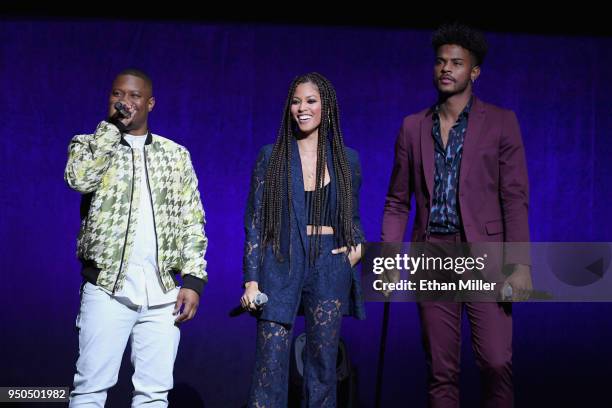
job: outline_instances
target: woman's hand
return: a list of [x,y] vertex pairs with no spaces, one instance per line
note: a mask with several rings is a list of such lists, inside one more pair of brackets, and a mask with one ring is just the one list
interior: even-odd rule
[[254,303],[256,295],[260,293],[258,286],[258,282],[254,281],[250,281],[245,284],[245,290],[243,296],[241,297],[240,302],[243,308],[248,310],[253,311],[257,309]]
[[[360,260],[362,256],[362,252],[361,251],[362,247],[361,243],[356,246],[351,248],[351,250],[348,254],[348,257],[351,267],[354,267]],[[348,249],[346,246],[342,246],[344,247],[333,249],[331,254],[335,254],[346,253]]]

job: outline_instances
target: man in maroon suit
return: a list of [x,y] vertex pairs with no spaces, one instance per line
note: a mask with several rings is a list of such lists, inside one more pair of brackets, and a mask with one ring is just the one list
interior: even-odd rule
[[[480,68],[487,50],[486,41],[481,33],[460,24],[442,26],[433,36],[432,43],[436,56],[434,68],[434,84],[438,92],[438,101],[433,107],[405,118],[396,142],[394,165],[385,204],[382,232],[382,242],[402,242],[409,214],[411,197],[415,196],[416,214],[411,238],[412,242],[455,243],[529,242],[528,211],[528,179],[524,151],[518,122],[514,112],[485,103],[472,95],[473,84],[480,75]],[[418,307],[429,372],[428,383],[429,402],[431,407],[459,407],[459,384],[461,323],[462,311],[466,310],[472,330],[473,347],[483,382],[483,405],[487,407],[511,407],[513,403],[512,362],[512,329],[511,304],[492,302],[419,302]],[[511,286],[514,300],[525,300],[532,288],[528,252],[506,250],[501,262],[509,274],[497,276],[487,276],[488,280]]]

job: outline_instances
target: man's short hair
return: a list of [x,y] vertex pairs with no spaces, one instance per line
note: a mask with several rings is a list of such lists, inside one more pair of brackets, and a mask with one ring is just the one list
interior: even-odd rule
[[133,68],[129,68],[120,72],[116,77],[127,75],[134,76],[140,78],[145,81],[145,82],[152,92],[153,86],[151,78],[144,72],[141,70]]
[[432,36],[432,45],[435,53],[441,46],[451,44],[458,45],[468,50],[473,56],[476,67],[482,65],[488,49],[487,43],[483,33],[463,24],[455,22],[456,23],[442,25],[436,30]]

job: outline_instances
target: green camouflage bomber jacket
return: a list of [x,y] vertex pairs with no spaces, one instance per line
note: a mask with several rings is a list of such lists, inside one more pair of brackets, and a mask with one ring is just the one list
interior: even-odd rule
[[149,133],[143,151],[131,148],[115,125],[102,120],[94,134],[75,136],[70,143],[64,177],[69,187],[83,194],[81,209],[81,226],[77,244],[77,254],[83,265],[82,273],[86,279],[114,293],[120,290],[125,280],[126,269],[135,237],[140,189],[141,165],[145,167],[152,204],[157,246],[157,259],[162,286],[166,293],[178,284],[175,274],[180,272],[183,279],[183,286],[201,292],[207,280],[205,254],[207,247],[207,238],[204,233],[205,218],[198,188],[198,181],[187,149],[163,137]]

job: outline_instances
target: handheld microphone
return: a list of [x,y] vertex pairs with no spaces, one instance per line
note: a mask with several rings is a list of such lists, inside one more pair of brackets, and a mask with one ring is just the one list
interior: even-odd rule
[[131,115],[126,106],[120,102],[116,102],[114,105],[114,107],[120,115],[124,118],[129,118]]
[[509,284],[505,284],[502,290],[502,300],[512,300],[513,290],[511,285]]
[[[253,303],[254,303],[257,308],[260,308],[268,302],[268,298],[266,294],[261,292],[256,295]],[[229,313],[230,318],[231,317],[235,317],[247,311],[248,310],[244,308],[240,305],[231,310]]]

